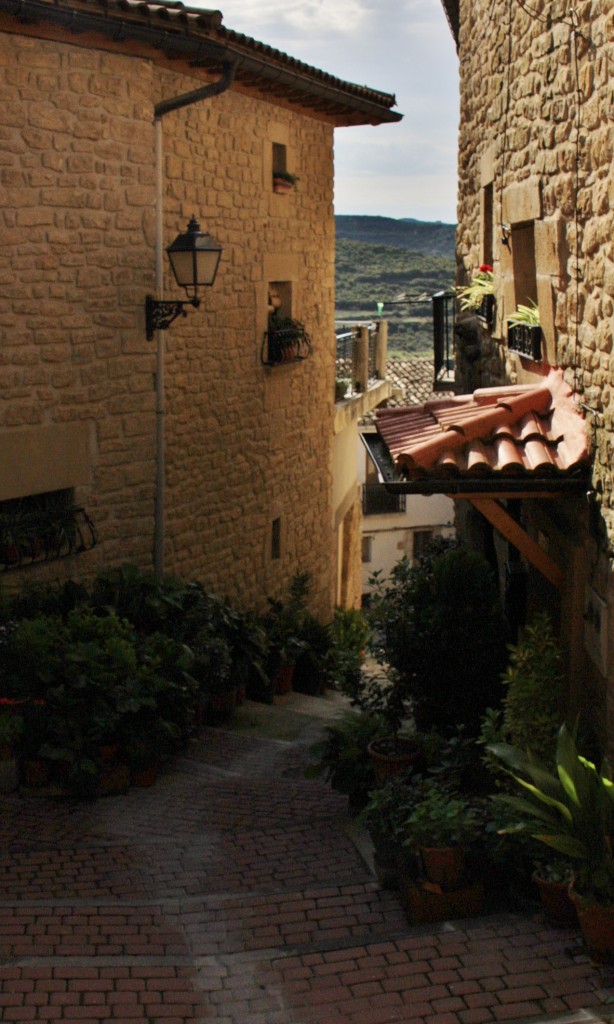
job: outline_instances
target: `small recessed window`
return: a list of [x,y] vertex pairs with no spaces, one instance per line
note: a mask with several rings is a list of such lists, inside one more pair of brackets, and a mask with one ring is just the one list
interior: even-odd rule
[[362,541],[362,562],[366,564],[372,562],[373,552],[373,537],[369,536],[363,536]]
[[272,164],[273,174],[278,173],[283,173],[287,172],[287,149],[285,145],[276,143],[273,143],[272,152]]
[[279,560],[281,557],[281,518],[277,518],[272,521],[271,540],[271,556],[272,560]]
[[434,534],[432,530],[413,530],[412,549],[413,560],[415,561],[423,557],[429,544],[433,540]]
[[493,183],[489,183],[483,189],[483,222],[482,227],[483,231],[482,244],[483,263],[487,264],[492,266],[494,258],[494,248],[493,244],[494,190]]

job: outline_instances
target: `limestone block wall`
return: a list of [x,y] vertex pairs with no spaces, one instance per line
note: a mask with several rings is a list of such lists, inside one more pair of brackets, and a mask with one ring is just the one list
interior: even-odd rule
[[[594,447],[593,494],[568,516],[526,503],[526,522],[543,543],[560,544],[570,583],[561,597],[561,611],[575,677],[576,701],[596,707],[594,693],[601,692],[602,707],[594,715],[601,719],[612,743],[614,721],[608,707],[614,684],[612,553],[614,536],[613,450],[614,434],[614,173],[614,108],[612,98],[614,11],[606,0],[583,0],[575,5],[539,0],[525,6],[511,0],[461,0],[460,68],[461,76],[458,260],[459,281],[466,282],[482,262],[493,264],[498,318],[492,331],[480,330],[479,385],[499,384],[504,380],[530,381],[549,364],[562,366],[579,402],[584,405]],[[538,363],[509,352],[506,343],[506,320],[519,302],[537,301],[543,329],[543,360]],[[587,597],[600,601],[600,637],[592,635],[586,619]],[[475,371],[460,358],[460,379],[467,381]]]
[[[194,214],[224,249],[216,284],[204,294],[201,307],[166,331],[166,570],[204,579],[212,588],[242,603],[263,604],[266,593],[281,593],[297,569],[313,572],[313,610],[329,614],[334,598],[335,558],[331,498],[334,356],[334,227],[332,201],[332,127],[233,90],[207,102],[168,115],[163,121],[164,246],[168,245]],[[12,481],[2,499],[56,487],[66,434],[55,429],[73,423],[82,445],[72,481],[76,501],[85,505],[98,529],[99,545],[89,553],[28,574],[89,576],[102,567],[129,561],[151,566],[155,469],[154,344],[144,338],[144,297],[155,288],[154,241],[156,187],[153,112],[156,102],[195,88],[195,82],[136,59],[83,46],[0,34],[0,196],[2,308],[0,312],[0,431],[11,455],[2,477]],[[304,322],[313,342],[312,359],[278,368],[264,368],[260,359],[269,283],[282,281],[292,315]],[[289,168],[301,177],[297,190],[287,197],[272,194],[271,179],[273,144],[284,146]],[[41,452],[35,474],[20,466],[20,449]],[[167,278],[166,296],[182,298],[175,284]]]

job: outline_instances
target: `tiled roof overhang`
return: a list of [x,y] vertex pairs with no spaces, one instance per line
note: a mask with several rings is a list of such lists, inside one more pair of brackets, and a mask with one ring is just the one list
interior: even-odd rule
[[466,494],[505,496],[548,495],[578,490],[585,486],[591,463],[591,451],[584,418],[560,369],[551,369],[537,385],[510,386],[479,390],[470,395],[436,399],[418,406],[379,410],[376,418],[377,434],[365,435],[364,441],[379,470],[382,481],[390,488],[408,493],[461,495]]
[[459,0],[442,0],[442,4],[454,39],[458,48],[459,41],[460,21]]
[[180,2],[148,2],[140,0],[0,0],[0,30],[59,39],[63,34],[76,44],[87,45],[82,34],[93,34],[109,48],[174,63],[181,70],[219,75],[224,64],[235,63],[235,83],[301,108],[338,126],[357,124],[376,124],[399,121],[403,115],[391,109],[397,104],[394,95],[343,81],[262,43],[223,27],[221,11],[188,7]]

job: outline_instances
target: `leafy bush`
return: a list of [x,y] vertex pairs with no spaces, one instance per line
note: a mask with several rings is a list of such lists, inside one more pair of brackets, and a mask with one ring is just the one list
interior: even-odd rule
[[510,662],[502,678],[506,691],[503,700],[503,734],[507,741],[523,750],[531,750],[537,759],[546,763],[554,764],[558,732],[562,718],[562,693],[563,671],[561,651],[554,635],[549,617],[545,612],[534,618],[518,644],[510,648]]
[[564,724],[559,731],[556,752],[556,772],[550,771],[535,759],[512,745],[492,744],[491,751],[503,764],[519,788],[522,796],[506,794],[496,798],[497,802],[510,810],[506,832],[530,836],[573,863],[577,890],[585,900],[606,904],[614,904],[614,863],[611,838],[614,833],[614,785],[609,764],[605,760],[600,769],[580,754],[569,730]]
[[443,783],[431,783],[411,809],[401,826],[405,846],[414,850],[420,846],[431,847],[442,847],[458,845],[468,845],[479,836],[482,826],[482,818],[476,803],[455,792]]
[[394,567],[389,580],[376,577],[369,614],[376,638],[374,649],[379,661],[391,666],[398,676],[397,685],[411,703],[417,727],[423,732],[435,727],[444,731],[463,723],[471,735],[478,735],[482,715],[487,707],[500,703],[502,691],[500,677],[506,663],[506,626],[492,570],[484,558],[475,552],[462,547],[441,544],[431,548],[418,564],[412,566],[405,557]]
[[348,796],[351,812],[358,812],[366,804],[370,792],[375,786],[375,778],[368,750],[368,744],[385,733],[385,726],[381,719],[353,711],[349,711],[339,717],[338,721],[325,727],[324,738],[312,747],[311,753],[317,760],[309,766],[306,772],[307,777],[323,776],[335,790]]

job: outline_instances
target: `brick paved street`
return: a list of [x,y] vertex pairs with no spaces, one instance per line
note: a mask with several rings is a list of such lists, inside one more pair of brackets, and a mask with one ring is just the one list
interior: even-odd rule
[[283,708],[246,707],[238,729],[207,729],[187,753],[163,772],[154,787],[85,803],[16,794],[0,798],[0,1020],[9,1024],[23,1021],[160,1022],[214,1021],[218,1024],[476,1024],[550,1018],[589,1024],[614,1019],[614,973],[591,964],[575,931],[548,928],[537,916],[498,916],[433,926],[410,926],[395,895],[380,890],[353,840],[345,802],[320,781],[304,779],[303,770],[321,724],[311,714],[329,710],[323,698],[300,698]]

